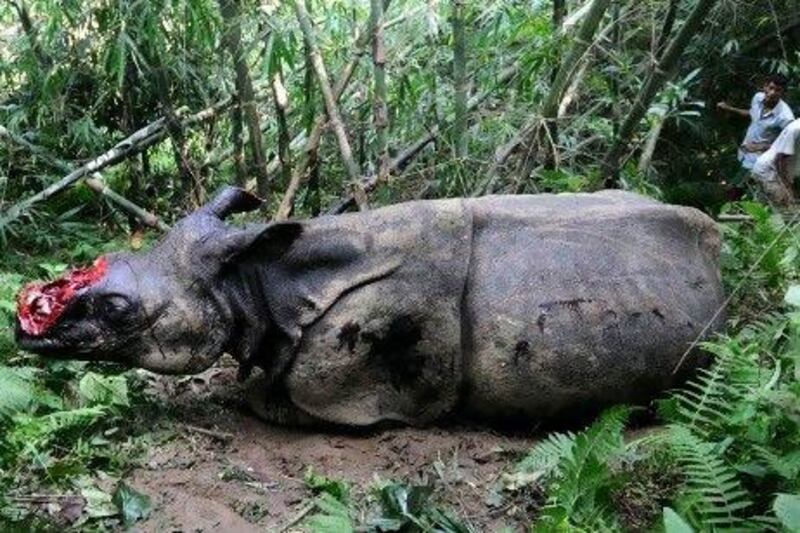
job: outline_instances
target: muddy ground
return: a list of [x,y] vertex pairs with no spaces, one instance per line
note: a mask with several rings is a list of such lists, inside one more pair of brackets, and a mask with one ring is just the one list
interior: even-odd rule
[[441,426],[426,429],[396,428],[359,434],[278,427],[257,420],[243,403],[241,386],[236,381],[234,368],[225,365],[193,378],[148,377],[148,394],[167,409],[153,419],[154,439],[138,466],[126,478],[130,484],[151,497],[155,508],[149,518],[136,526],[143,531],[302,531],[302,518],[309,513],[313,498],[303,481],[308,466],[320,474],[350,482],[360,511],[365,511],[369,487],[378,479],[435,484],[435,500],[477,531],[496,531],[505,526],[521,531],[530,522],[534,501],[523,495],[510,496],[502,491],[502,474],[534,443],[535,435],[500,433],[491,429],[445,421]]

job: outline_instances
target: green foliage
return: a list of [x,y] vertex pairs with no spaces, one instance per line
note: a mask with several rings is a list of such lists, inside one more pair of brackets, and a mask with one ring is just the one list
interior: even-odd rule
[[434,490],[433,485],[417,485],[394,482],[390,482],[378,486],[375,490],[380,506],[380,515],[370,521],[370,526],[378,531],[398,531],[406,533],[412,533],[432,531],[444,533],[470,533],[470,529],[433,504],[431,500]]
[[752,505],[737,476],[737,472],[725,462],[719,448],[720,444],[707,441],[698,436],[685,426],[671,426],[668,435],[668,442],[682,466],[682,472],[686,475],[685,489],[678,501],[679,507],[685,516],[691,517],[690,521],[699,527],[703,526],[726,529],[743,527],[745,523],[743,512]]
[[313,468],[309,466],[306,471],[304,478],[305,485],[315,494],[320,495],[327,494],[336,500],[345,504],[349,502],[350,496],[350,490],[348,485],[345,481],[330,478],[318,474],[314,472]]
[[693,533],[694,529],[677,513],[669,507],[665,507],[663,510],[663,524],[665,533]]
[[[131,404],[131,394],[126,375],[106,375],[82,363],[40,360],[18,351],[13,340],[13,327],[17,293],[26,277],[56,276],[67,267],[64,260],[47,256],[26,259],[32,270],[28,275],[0,271],[0,405],[0,493],[24,495],[32,491],[81,493],[86,501],[82,520],[120,515],[127,522],[146,514],[147,507],[140,496],[122,487],[118,488],[117,507],[112,500],[112,496],[95,486],[90,477],[100,472],[121,474],[131,455],[129,438],[120,428]],[[50,527],[45,520],[34,515],[35,507],[13,504],[0,500],[0,522],[22,528],[35,523],[40,530]],[[95,254],[91,241],[69,249],[64,258],[70,255]],[[13,268],[11,262],[1,268]]]
[[[535,525],[535,531],[565,531],[573,529],[591,531],[610,531],[618,529],[611,496],[613,490],[622,480],[619,474],[612,470],[612,465],[621,455],[625,449],[622,433],[631,410],[620,405],[607,410],[591,426],[576,435],[570,446],[563,448],[555,446],[554,451],[561,453],[547,489],[548,500]],[[556,442],[563,443],[567,441],[562,439]]]
[[724,236],[722,255],[723,278],[729,291],[734,289],[741,283],[748,283],[747,297],[739,300],[739,307],[744,308],[755,305],[765,307],[771,304],[786,279],[796,279],[800,272],[800,240],[795,231],[790,231],[782,217],[773,213],[767,206],[754,202],[738,202],[724,207],[723,212],[742,212],[752,217],[752,224],[744,225],[722,225]]
[[449,533],[471,533],[471,529],[432,502],[435,486],[411,484],[393,481],[377,483],[373,488],[368,511],[369,517],[362,526],[357,525],[359,513],[355,503],[350,499],[347,483],[315,474],[310,468],[306,474],[306,486],[317,496],[313,504],[316,512],[303,523],[308,529],[316,533],[336,533],[363,530],[383,532],[421,533],[426,532]]
[[773,505],[773,510],[783,527],[788,531],[800,531],[800,495],[796,494],[778,494]]
[[310,517],[306,522],[306,526],[314,533],[349,533],[355,531],[350,509],[347,504],[339,500],[329,493],[325,492],[314,502],[318,512]]
[[152,511],[152,504],[149,496],[143,494],[133,489],[123,482],[120,482],[111,500],[115,504],[124,524],[128,526],[140,519],[146,519]]

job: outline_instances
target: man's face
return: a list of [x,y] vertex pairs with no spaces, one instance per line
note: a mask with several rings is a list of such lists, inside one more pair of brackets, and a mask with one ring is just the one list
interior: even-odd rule
[[764,101],[768,106],[772,106],[776,105],[783,96],[784,91],[782,87],[774,82],[770,81],[765,84],[763,88],[765,95]]

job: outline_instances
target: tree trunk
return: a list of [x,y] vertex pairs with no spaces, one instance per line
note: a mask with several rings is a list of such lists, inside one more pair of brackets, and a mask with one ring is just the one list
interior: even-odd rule
[[467,150],[466,130],[467,126],[467,95],[466,56],[465,13],[464,0],[453,0],[452,5],[453,43],[453,70],[454,92],[454,119],[452,132],[456,158],[461,159],[466,158]]
[[[315,128],[316,107],[314,101],[313,81],[314,75],[310,51],[307,43],[304,43],[305,49],[304,76],[304,126],[308,138],[312,136]],[[321,196],[319,176],[319,169],[318,150],[306,150],[306,158],[303,164],[308,170],[308,191],[306,204],[312,215],[317,216],[321,211]],[[288,209],[290,213],[293,204],[293,197],[288,199],[289,207]],[[305,0],[309,13],[311,9],[310,0]],[[356,43],[356,58],[360,57],[358,50],[358,43]],[[337,102],[343,90],[336,93]],[[338,81],[340,83],[344,73],[340,73]],[[302,174],[298,174],[298,179],[302,178]],[[344,86],[337,82],[337,86]],[[323,126],[319,126],[320,131]]]
[[556,118],[560,102],[568,86],[580,64],[583,57],[593,42],[595,34],[609,5],[612,0],[593,0],[592,4],[582,21],[580,28],[554,79],[553,84],[544,102],[542,109],[542,116],[546,119],[552,119]]
[[250,154],[250,167],[256,177],[256,189],[258,194],[265,199],[269,198],[270,188],[266,160],[263,147],[260,123],[252,82],[242,45],[241,38],[240,11],[239,0],[219,0],[221,13],[227,27],[223,35],[223,39],[233,61],[235,73],[235,85],[244,121],[248,130],[248,142]]
[[[560,33],[567,11],[566,0],[553,0],[552,20],[554,33]],[[548,150],[545,155],[544,166],[547,170],[555,167],[557,158],[555,150]],[[551,137],[557,145],[559,135],[558,120],[553,120],[550,126],[550,133]],[[551,84],[555,81],[558,71],[554,70],[551,77]],[[564,91],[565,92],[573,86],[571,82]],[[557,109],[555,118],[558,119],[559,114]],[[559,110],[561,101],[563,101],[563,96],[559,101]],[[582,64],[587,64],[585,60]],[[580,73],[580,68],[576,72]],[[573,75],[574,80],[577,76]]]
[[665,82],[671,78],[681,56],[692,39],[701,27],[708,13],[714,5],[717,0],[698,0],[685,22],[677,34],[668,44],[663,54],[649,74],[644,84],[620,128],[619,133],[604,158],[602,165],[602,171],[606,181],[606,186],[612,186],[616,185],[620,168],[620,162],[624,149],[644,116],[653,100],[663,86]]
[[657,57],[661,54],[666,43],[672,31],[678,10],[678,0],[669,0],[669,4],[666,11],[660,33],[656,44],[653,51],[653,56]]
[[231,109],[230,113],[233,154],[232,153],[235,175],[235,182],[241,187],[245,186],[247,178],[247,174],[245,165],[243,147],[243,120],[241,103],[238,94],[234,96],[234,104]]
[[171,95],[170,85],[163,67],[160,66],[154,69],[155,80],[163,113],[165,117],[165,125],[172,142],[173,155],[179,175],[181,196],[181,205],[187,208],[197,208],[201,204],[202,184],[197,182],[198,175],[191,162],[189,152],[181,122],[175,111]]

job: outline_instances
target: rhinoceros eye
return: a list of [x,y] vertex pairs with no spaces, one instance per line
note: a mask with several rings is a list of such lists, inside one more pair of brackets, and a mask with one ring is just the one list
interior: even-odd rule
[[124,296],[116,294],[103,296],[100,310],[103,316],[103,317],[113,322],[119,321],[124,319],[129,315],[132,308],[131,302]]

